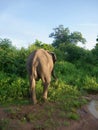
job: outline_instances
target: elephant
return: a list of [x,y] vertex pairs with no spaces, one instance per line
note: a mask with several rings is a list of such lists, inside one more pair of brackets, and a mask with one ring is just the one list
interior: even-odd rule
[[56,79],[53,69],[54,69],[54,65],[57,59],[55,54],[54,52],[50,52],[47,50],[42,49],[38,49],[34,51],[28,56],[27,61],[27,71],[29,76],[30,86],[31,99],[33,102],[33,104],[36,104],[37,102],[35,90],[35,85],[36,81],[40,79],[42,80],[43,88],[43,98],[45,102],[47,100],[48,88],[48,87],[51,81],[51,76],[52,76]]

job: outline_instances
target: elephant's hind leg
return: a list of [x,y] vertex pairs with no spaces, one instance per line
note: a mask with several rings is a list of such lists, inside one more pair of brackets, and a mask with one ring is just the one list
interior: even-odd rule
[[31,80],[31,97],[34,105],[35,104],[37,103],[35,88],[35,79],[33,77]]
[[43,85],[43,98],[45,102],[47,99],[48,91],[48,87],[50,83],[50,77],[48,80],[44,80]]

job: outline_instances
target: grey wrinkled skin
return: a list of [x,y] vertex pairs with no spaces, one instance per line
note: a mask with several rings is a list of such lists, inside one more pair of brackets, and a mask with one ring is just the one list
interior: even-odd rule
[[45,100],[47,99],[48,87],[50,83],[51,79],[51,76],[52,74],[55,79],[55,76],[53,72],[53,68],[56,60],[56,55],[52,52],[47,51],[43,49],[39,49],[34,51],[33,51],[29,56],[27,60],[27,69],[29,77],[30,84],[30,88],[31,96],[33,103],[36,104],[37,102],[35,88],[35,84],[37,80],[41,79],[43,84],[43,99]]

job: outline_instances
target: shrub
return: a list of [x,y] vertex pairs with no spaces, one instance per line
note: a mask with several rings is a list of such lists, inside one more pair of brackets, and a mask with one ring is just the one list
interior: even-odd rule
[[83,89],[87,91],[88,92],[93,93],[94,92],[98,92],[98,84],[95,77],[89,77],[87,75],[84,81],[84,84]]
[[79,107],[83,104],[85,100],[81,98],[81,93],[78,89],[77,87],[74,87],[70,85],[66,85],[66,84],[59,80],[53,84],[51,84],[53,85],[49,87],[49,94],[48,98],[49,97],[48,99],[51,101],[58,103],[60,108],[64,110],[70,111],[72,109],[70,108],[75,108]]
[[82,85],[81,79],[82,80],[84,80],[85,74],[82,70],[81,72],[81,69],[77,69],[75,65],[71,63],[67,62],[58,62],[57,64],[56,62],[56,67],[55,68],[56,74],[60,80],[61,80],[67,84],[74,86],[78,86],[79,89]]
[[0,74],[0,103],[9,102],[22,99],[24,98],[28,98],[29,92],[28,94],[29,90],[28,83],[25,79],[18,77],[14,75],[8,75],[2,72]]

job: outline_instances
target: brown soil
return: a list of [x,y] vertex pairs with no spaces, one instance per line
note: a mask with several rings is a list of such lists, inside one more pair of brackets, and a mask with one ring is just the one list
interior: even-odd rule
[[[30,105],[15,106],[5,107],[0,107],[0,130],[98,130],[98,119],[95,118],[89,111],[87,107],[87,105],[81,107],[77,112],[79,114],[80,118],[77,120],[73,120],[68,118],[65,113],[56,108],[55,104],[49,103],[42,103],[44,104]],[[90,100],[94,97],[92,96],[88,97],[87,96],[88,100]],[[94,98],[96,98],[95,96]],[[98,96],[97,97],[98,99]]]

